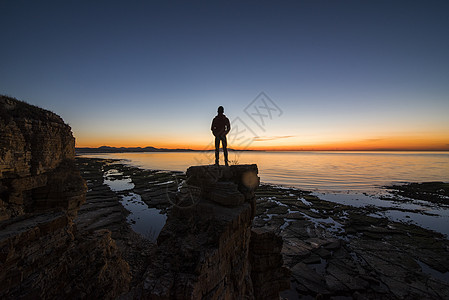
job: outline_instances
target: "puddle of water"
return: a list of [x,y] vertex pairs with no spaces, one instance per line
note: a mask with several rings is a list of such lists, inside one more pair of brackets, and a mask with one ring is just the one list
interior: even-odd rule
[[[130,213],[127,218],[127,220],[133,230],[149,240],[155,242],[159,234],[166,222],[167,217],[165,214],[161,214],[159,209],[153,208],[149,208],[147,204],[142,200],[140,195],[131,192],[126,195],[122,195],[120,202]],[[119,192],[128,191],[134,188],[134,185],[131,178],[127,177],[122,177],[119,179],[115,179],[115,176],[123,176],[123,173],[115,169],[112,169],[104,173],[104,184],[108,185],[112,191]]]
[[128,177],[117,179],[113,176],[123,176],[123,173],[115,169],[111,169],[104,173],[104,184],[106,184],[109,186],[111,190],[116,192],[129,190],[134,188],[134,184],[132,183],[132,179]]
[[104,184],[107,184],[110,188],[111,190],[116,192],[130,190],[134,188],[134,184],[132,182],[131,178],[127,178],[119,180],[117,179],[110,180],[105,178],[104,180]]
[[276,197],[270,197],[266,199],[269,200],[267,201],[274,203],[275,203],[279,206],[281,206],[288,207],[288,205],[281,202],[277,200],[276,201]]
[[340,219],[347,220],[349,219],[349,213],[346,211],[342,211],[342,216],[340,216]]
[[267,218],[262,219],[265,221],[270,221],[275,214],[267,214]]
[[439,280],[444,282],[449,283],[449,272],[442,273],[437,270],[434,269],[419,260],[416,260],[416,262],[420,265],[422,272],[427,274]]
[[284,218],[284,224],[280,226],[280,230],[283,230],[289,226],[291,222],[293,222],[297,220],[293,219]]
[[176,182],[174,181],[170,180],[172,181],[163,181],[165,182],[154,181],[148,182],[151,183],[153,185],[159,186],[172,184]]
[[121,172],[116,169],[111,169],[105,172],[104,173],[104,177],[113,176],[122,176],[123,174],[123,172]]
[[[335,234],[343,233],[344,231],[343,226],[332,218],[330,217],[323,219],[325,218],[314,218],[304,213],[302,213],[304,217],[311,221],[314,224],[315,228],[320,227],[324,228],[328,231]],[[328,224],[331,226],[326,226],[323,224]]]
[[128,223],[130,223],[133,230],[148,239],[154,242],[157,238],[159,234],[166,222],[167,217],[165,214],[161,214],[159,209],[153,208],[149,208],[145,202],[141,200],[140,195],[133,193],[129,193],[128,195],[122,196],[122,200],[120,202],[130,213],[127,218]]
[[449,237],[449,218],[447,215],[439,216],[433,216],[425,214],[412,212],[407,212],[396,210],[389,210],[382,213],[384,216],[393,221],[405,222],[406,223],[410,222],[421,227],[429,229],[443,234],[447,237]]
[[304,204],[307,206],[312,206],[312,203],[308,201],[301,197],[298,197],[298,201],[299,200]]

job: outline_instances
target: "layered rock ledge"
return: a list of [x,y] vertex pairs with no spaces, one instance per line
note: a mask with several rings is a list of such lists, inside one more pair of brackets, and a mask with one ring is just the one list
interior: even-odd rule
[[0,266],[0,299],[14,299],[99,298],[114,298],[127,289],[129,281],[128,264],[122,259],[117,247],[108,230],[99,230],[92,232],[78,232],[73,222],[78,210],[85,200],[86,186],[74,162],[75,151],[74,147],[75,141],[70,128],[60,117],[53,113],[6,96],[0,96]]
[[71,128],[56,114],[8,97],[0,96],[0,193],[2,197],[0,204],[0,221],[7,220],[21,215],[51,208],[59,207],[74,213],[84,201],[85,184],[73,164],[75,140],[71,132]]
[[251,226],[255,212],[255,191],[259,184],[257,165],[236,165],[231,167],[205,166],[193,166],[186,171],[187,179],[178,192],[171,197],[172,207],[168,219],[157,240],[158,246],[155,258],[147,270],[144,281],[127,296],[130,298],[163,299],[279,299],[279,291],[289,287],[289,271],[282,267],[283,263],[281,254],[282,240],[271,232],[260,230],[252,231]]

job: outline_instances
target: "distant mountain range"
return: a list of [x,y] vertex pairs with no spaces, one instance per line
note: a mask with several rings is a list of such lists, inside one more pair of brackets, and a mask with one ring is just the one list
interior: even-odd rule
[[[151,147],[152,146],[144,147],[118,147],[100,146],[102,147],[95,148],[83,147],[79,147],[75,148],[77,154],[92,153],[114,153],[137,152],[191,152],[210,151],[214,151],[213,149],[209,150],[197,150],[180,148],[176,149],[159,148]],[[236,151],[235,149],[228,148],[229,151]],[[252,150],[238,150],[241,151],[254,151]]]
[[83,147],[79,147],[75,148],[77,154],[86,153],[113,153],[134,152],[188,152],[197,151],[199,150],[185,149],[174,149],[160,148],[150,147],[152,146],[144,147],[118,147],[100,146],[102,147],[95,148]]

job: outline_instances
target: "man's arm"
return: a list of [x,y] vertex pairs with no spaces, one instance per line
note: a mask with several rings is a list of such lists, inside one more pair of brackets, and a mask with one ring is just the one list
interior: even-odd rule
[[211,131],[213,131],[215,118],[214,118],[211,125]]
[[226,129],[225,134],[228,134],[231,129],[230,123],[228,118],[226,118]]

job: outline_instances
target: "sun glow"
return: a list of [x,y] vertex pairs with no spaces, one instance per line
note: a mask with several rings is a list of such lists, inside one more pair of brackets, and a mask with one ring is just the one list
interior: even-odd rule
[[[254,141],[246,147],[239,146],[228,140],[228,147],[237,150],[254,150],[277,151],[396,151],[449,151],[448,138],[441,136],[417,136],[403,136],[357,139],[335,139],[331,140],[307,139],[296,138],[289,141],[287,139],[281,140]],[[187,141],[181,138],[147,139],[120,138],[81,138],[77,139],[77,147],[98,147],[106,145],[113,147],[145,147],[149,146],[158,148],[177,149],[209,150],[214,148],[214,142],[213,137],[200,139],[191,139],[191,141]]]

